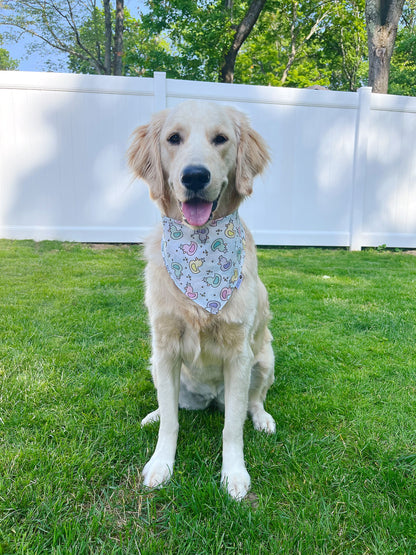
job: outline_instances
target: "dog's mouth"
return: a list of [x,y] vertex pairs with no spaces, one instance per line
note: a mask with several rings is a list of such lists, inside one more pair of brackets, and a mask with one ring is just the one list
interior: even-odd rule
[[214,201],[208,201],[195,197],[180,204],[182,214],[186,222],[193,227],[203,227],[211,218],[218,205],[218,198]]

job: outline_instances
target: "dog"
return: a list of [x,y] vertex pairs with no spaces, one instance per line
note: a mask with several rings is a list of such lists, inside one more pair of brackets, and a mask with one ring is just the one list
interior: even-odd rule
[[197,101],[188,101],[155,114],[147,125],[140,126],[134,131],[128,153],[128,162],[135,176],[147,182],[152,200],[158,205],[163,222],[145,242],[146,269],[145,274],[146,288],[145,301],[149,313],[152,341],[151,371],[158,398],[158,409],[143,418],[142,425],[160,420],[158,440],[154,453],[142,471],[144,485],[153,488],[162,486],[172,476],[178,436],[178,408],[202,409],[214,402],[224,410],[223,447],[221,482],[235,500],[240,500],[249,492],[250,482],[243,455],[243,427],[248,412],[256,429],[269,433],[275,433],[275,420],[263,409],[266,394],[274,380],[274,358],[268,326],[270,316],[267,292],[257,273],[257,261],[254,240],[238,214],[238,207],[252,192],[253,178],[262,172],[269,161],[268,149],[262,138],[252,127],[244,114],[231,107]]

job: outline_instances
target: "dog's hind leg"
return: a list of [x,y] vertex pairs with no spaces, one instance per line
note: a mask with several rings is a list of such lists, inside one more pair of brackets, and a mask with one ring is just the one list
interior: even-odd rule
[[264,403],[267,392],[274,380],[274,354],[270,342],[265,342],[261,351],[258,355],[252,370],[250,387],[249,392],[248,413],[252,419],[254,427],[257,430],[269,433],[274,433],[276,429],[276,425],[272,416],[264,410]]
[[143,427],[147,425],[155,422],[159,422],[160,418],[160,412],[159,408],[150,413],[144,418],[142,419],[141,423],[141,427]]

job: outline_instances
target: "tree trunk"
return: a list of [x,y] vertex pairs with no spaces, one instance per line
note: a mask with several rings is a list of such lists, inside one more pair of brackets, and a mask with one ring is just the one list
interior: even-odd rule
[[114,71],[114,75],[122,76],[122,65],[123,43],[124,17],[124,0],[116,0],[116,12],[115,31],[114,66],[113,64]]
[[238,52],[242,45],[249,35],[255,24],[265,4],[266,0],[252,0],[245,16],[238,26],[231,46],[225,57],[223,65],[220,72],[220,81],[226,83],[233,83],[234,71],[235,63]]
[[110,0],[103,0],[105,19],[105,50],[104,59],[105,75],[111,75],[111,56],[112,34],[111,9],[110,4]]
[[368,83],[372,88],[374,93],[387,93],[391,58],[397,33],[398,24],[402,13],[404,0],[366,0],[366,6],[365,11],[367,28],[368,44],[369,66],[369,79]]
[[284,84],[288,76],[290,70],[294,62],[296,55],[297,51],[296,44],[296,34],[297,10],[298,2],[294,2],[292,5],[292,20],[290,32],[291,38],[291,49],[286,66],[282,75],[281,84]]

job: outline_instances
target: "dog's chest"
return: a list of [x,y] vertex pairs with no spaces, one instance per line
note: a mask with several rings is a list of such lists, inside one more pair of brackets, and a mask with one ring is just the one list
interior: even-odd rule
[[[221,399],[223,395],[224,384],[223,363],[225,353],[223,346],[214,340],[212,336],[206,336],[203,334],[198,334],[189,329],[189,333],[184,334],[181,347],[182,361],[180,406],[187,408],[203,408],[209,404],[213,399]],[[195,394],[199,400],[195,406]],[[189,393],[184,395],[184,391]],[[203,403],[200,407],[198,403]]]
[[193,327],[187,327],[181,341],[181,352],[183,364],[181,374],[181,383],[180,404],[181,408],[196,409],[206,408],[214,399],[220,408],[224,406],[224,362],[229,360],[241,350],[241,344],[244,339],[244,333],[242,325],[221,323],[217,322],[214,326],[210,326],[198,332]]
[[[199,372],[211,375],[215,381],[222,373],[223,361],[232,358],[233,354],[241,350],[241,346],[245,339],[244,327],[240,324],[225,322],[216,320],[198,330],[189,325],[186,326],[181,338],[180,345],[182,361],[191,369],[192,367],[195,373]],[[212,375],[218,373],[218,377]]]

